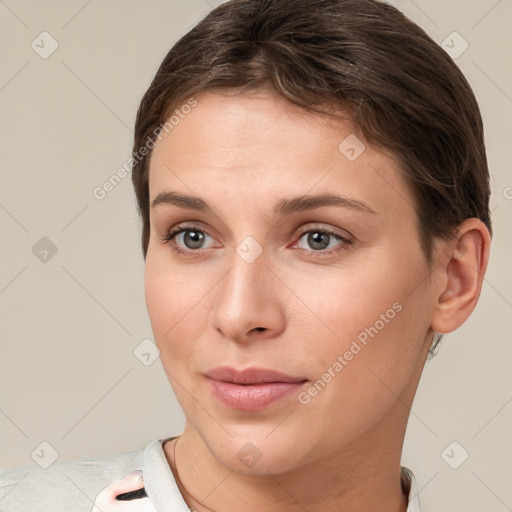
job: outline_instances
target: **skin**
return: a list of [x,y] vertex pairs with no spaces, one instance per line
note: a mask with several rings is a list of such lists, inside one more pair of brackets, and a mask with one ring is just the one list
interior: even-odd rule
[[[250,94],[204,93],[195,97],[199,104],[155,145],[150,164],[150,201],[166,190],[200,197],[211,206],[213,214],[195,211],[162,202],[150,210],[151,230],[145,269],[146,302],[162,364],[187,419],[180,440],[165,443],[164,450],[188,506],[200,512],[207,510],[296,511],[406,511],[407,503],[400,486],[400,458],[407,420],[434,331],[446,334],[463,323],[477,303],[488,258],[490,238],[486,228],[478,219],[467,219],[459,228],[459,237],[436,242],[433,268],[428,267],[420,245],[417,220],[411,191],[391,156],[371,147],[348,121],[335,121],[305,112],[266,88]],[[297,392],[263,410],[246,412],[231,409],[214,398],[203,372],[224,364],[238,368],[265,367],[307,379],[302,392],[319,380],[365,329],[373,326],[397,302],[402,308],[307,404],[300,403]],[[272,207],[283,198],[334,192],[366,204],[374,213],[348,207],[330,206],[275,217]],[[367,147],[357,159],[350,162],[337,146],[350,134],[355,134]],[[264,251],[250,264],[235,249],[250,235]],[[250,441],[262,457],[250,468],[237,457],[238,451]],[[326,236],[323,249],[307,236],[323,229],[349,239],[350,243]],[[191,229],[168,242],[163,239],[177,224]],[[203,245],[190,234],[205,229]],[[189,253],[190,257],[172,251],[174,245]]]

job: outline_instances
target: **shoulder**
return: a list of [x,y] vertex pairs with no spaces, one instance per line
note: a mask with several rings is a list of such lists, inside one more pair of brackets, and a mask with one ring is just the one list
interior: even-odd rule
[[111,455],[56,461],[45,470],[37,464],[22,466],[0,471],[0,511],[5,512],[53,512],[56,508],[60,511],[89,512],[92,508],[96,495],[113,481],[120,480],[129,473],[137,469],[142,469],[143,463],[143,449],[139,449]]

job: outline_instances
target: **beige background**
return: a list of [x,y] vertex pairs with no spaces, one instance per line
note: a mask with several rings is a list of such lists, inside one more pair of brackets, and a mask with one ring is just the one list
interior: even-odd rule
[[[0,467],[34,464],[31,454],[45,441],[64,459],[103,455],[144,447],[152,440],[179,433],[185,421],[158,359],[147,367],[132,352],[144,339],[152,337],[143,297],[143,261],[139,245],[140,228],[129,176],[101,201],[94,198],[92,189],[103,184],[130,156],[133,124],[139,100],[171,45],[218,2],[201,0],[143,1],[0,1],[0,100],[1,152],[0,225],[3,237],[0,279],[1,336],[0,371]],[[402,461],[416,473],[424,510],[493,511],[511,510],[512,343],[512,241],[510,223],[512,216],[512,74],[510,66],[512,6],[511,0],[450,1],[398,0],[392,2],[421,26],[439,43],[456,30],[470,45],[456,60],[475,91],[484,119],[493,193],[491,201],[495,230],[490,264],[479,305],[467,324],[445,339],[439,355],[427,364],[410,419]],[[470,456],[458,469],[451,469],[441,455],[447,446],[456,440]],[[48,50],[51,42],[37,37],[45,30],[59,43],[56,51],[45,60],[31,48],[32,41]],[[42,238],[49,238],[58,251],[43,262],[33,253],[48,248]],[[461,457],[461,448],[455,446],[451,460]]]

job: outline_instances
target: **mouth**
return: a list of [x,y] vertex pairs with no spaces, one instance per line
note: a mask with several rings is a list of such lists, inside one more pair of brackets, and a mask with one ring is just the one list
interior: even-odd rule
[[292,376],[273,370],[262,368],[248,368],[241,371],[230,367],[219,367],[205,373],[207,379],[214,396],[223,404],[233,409],[245,411],[254,411],[263,409],[275,403],[284,399],[300,389],[308,380],[304,378]]

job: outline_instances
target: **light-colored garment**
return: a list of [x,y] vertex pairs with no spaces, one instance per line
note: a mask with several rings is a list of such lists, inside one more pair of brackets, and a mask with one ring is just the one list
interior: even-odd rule
[[[163,444],[172,438],[154,440],[146,448],[102,457],[56,461],[46,470],[36,464],[14,468],[0,472],[0,512],[99,512],[190,512],[177,486],[163,449]],[[407,467],[402,467],[403,482],[409,494],[409,504],[406,512],[421,512],[416,481],[412,472]],[[127,501],[118,501],[115,497],[119,494],[137,490],[144,487],[148,496]]]

